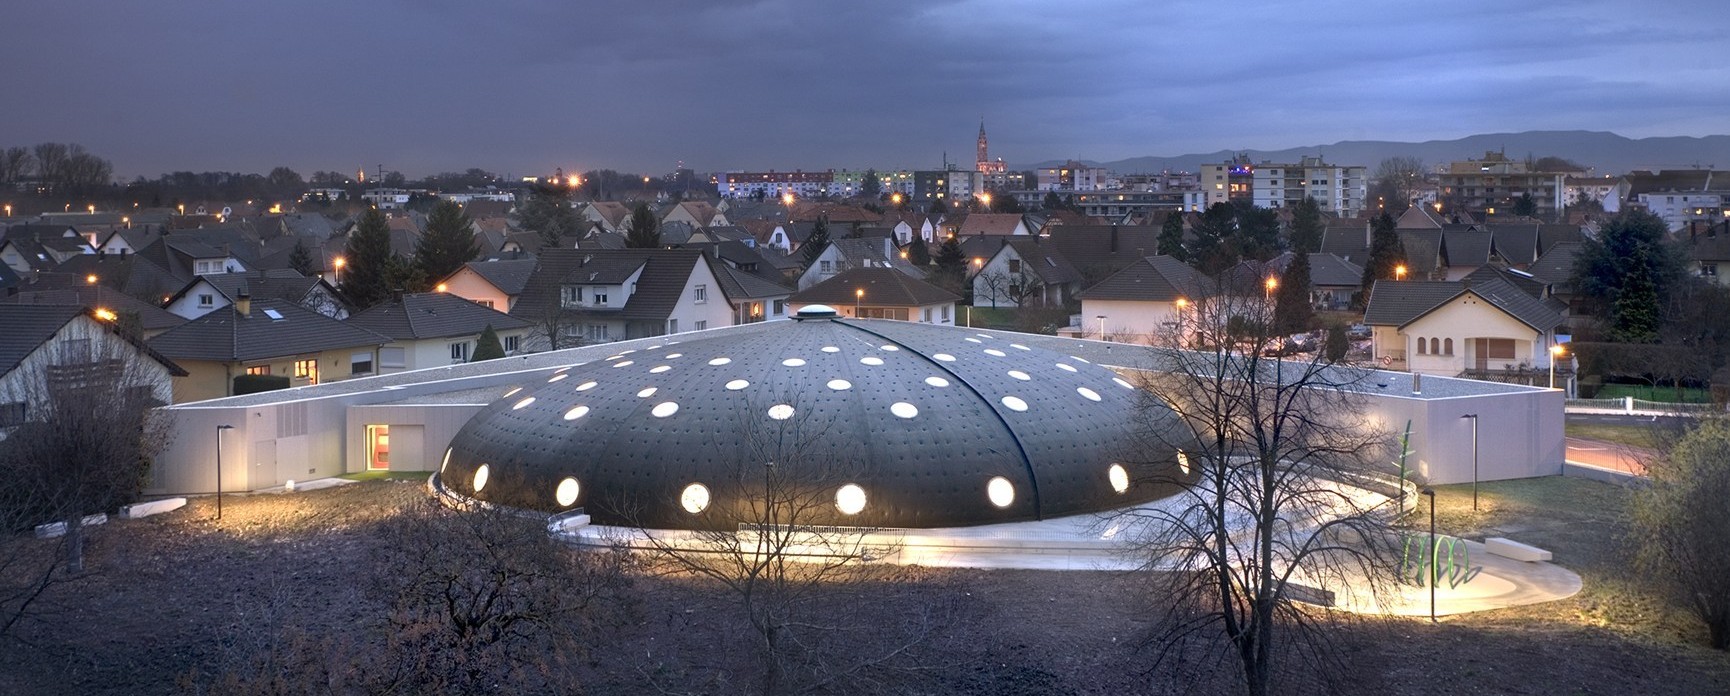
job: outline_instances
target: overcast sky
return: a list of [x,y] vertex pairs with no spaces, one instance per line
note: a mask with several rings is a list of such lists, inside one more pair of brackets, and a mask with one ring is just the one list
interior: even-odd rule
[[383,167],[411,176],[474,167],[515,174],[598,168],[665,174],[681,160],[694,169],[935,168],[943,158],[970,163],[980,118],[989,130],[993,154],[1019,166],[1058,157],[1104,160],[1244,148],[1276,149],[1356,139],[1424,140],[1533,129],[1609,130],[1631,137],[1730,133],[1730,11],[1723,0],[1408,2],[1404,0],[1030,2],[999,0],[685,2],[670,0],[298,0],[294,2],[30,0],[0,11],[0,146],[73,141],[112,161],[123,178],[181,169],[262,172],[282,164],[302,172]]

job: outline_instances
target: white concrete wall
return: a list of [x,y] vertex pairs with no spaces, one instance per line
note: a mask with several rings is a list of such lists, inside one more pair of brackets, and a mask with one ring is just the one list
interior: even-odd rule
[[1098,317],[1104,315],[1105,336],[1115,341],[1126,338],[1130,342],[1147,344],[1168,330],[1167,323],[1177,321],[1177,311],[1173,302],[1083,299],[1082,303],[1081,320],[1082,337],[1100,339],[1101,321]]

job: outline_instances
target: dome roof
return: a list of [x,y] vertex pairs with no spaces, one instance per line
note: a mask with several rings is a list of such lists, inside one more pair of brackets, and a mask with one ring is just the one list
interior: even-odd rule
[[[1126,506],[1173,493],[1169,473],[1114,459],[1142,405],[1130,382],[1085,360],[1018,343],[1015,335],[896,321],[856,321],[811,309],[765,330],[675,337],[642,350],[623,351],[604,360],[568,366],[508,393],[473,417],[456,436],[441,468],[441,480],[458,493],[509,505],[553,511],[582,507],[596,523],[658,528],[732,528],[754,516],[742,512],[771,481],[817,500],[801,523],[896,527],[941,527],[1054,517]],[[1174,462],[1176,457],[1141,452],[1136,462]]]

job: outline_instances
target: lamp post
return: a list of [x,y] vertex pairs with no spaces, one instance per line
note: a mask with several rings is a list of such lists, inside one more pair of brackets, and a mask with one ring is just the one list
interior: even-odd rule
[[1405,265],[1401,264],[1396,266],[1394,270],[1397,281],[1402,281],[1407,273],[1407,269]]
[[335,271],[335,277],[336,283],[339,287],[341,284],[341,272],[347,261],[343,257],[339,256],[334,258],[333,263]]
[[1474,512],[1478,511],[1479,507],[1478,502],[1479,463],[1478,415],[1474,413],[1462,415],[1461,419],[1470,419],[1472,424],[1472,472],[1473,484],[1472,495]]
[[856,319],[860,318],[860,305],[864,292],[862,288],[857,288],[855,292],[855,307],[854,318]]
[[1264,283],[1265,291],[1264,296],[1267,301],[1271,302],[1271,293],[1278,287],[1278,280],[1273,276],[1269,276]]
[[1549,389],[1555,389],[1555,362],[1562,356],[1565,350],[1561,344],[1553,344],[1549,350],[1550,354],[1549,369]]
[[968,328],[972,328],[971,319],[971,311],[972,305],[966,305],[966,324]]
[[1437,572],[1435,555],[1436,547],[1435,516],[1435,492],[1429,488],[1424,488],[1421,493],[1429,498],[1430,517],[1429,522],[1429,546],[1426,554],[1428,574],[1427,582],[1430,590],[1430,616],[1432,623],[1436,623],[1436,582]]
[[1100,323],[1100,340],[1105,341],[1106,340],[1106,315],[1101,314],[1096,316]]
[[216,479],[217,520],[222,519],[222,459],[223,437],[224,431],[233,429],[233,425],[225,424],[219,424],[217,428]]

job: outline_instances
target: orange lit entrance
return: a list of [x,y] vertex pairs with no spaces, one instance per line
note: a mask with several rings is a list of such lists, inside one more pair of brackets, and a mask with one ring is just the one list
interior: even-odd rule
[[390,458],[389,425],[367,425],[367,454],[368,470],[388,470]]

